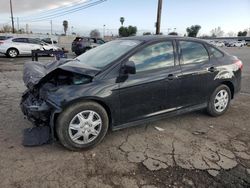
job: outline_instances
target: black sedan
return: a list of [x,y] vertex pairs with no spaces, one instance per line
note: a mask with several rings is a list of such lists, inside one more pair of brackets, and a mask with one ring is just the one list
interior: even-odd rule
[[115,130],[148,122],[169,116],[206,108],[208,113],[212,116],[219,116],[225,113],[229,107],[230,101],[240,89],[241,83],[242,62],[236,57],[232,56],[201,40],[189,38],[162,36],[145,36],[141,37],[132,37],[111,41],[93,49],[74,59],[54,62],[46,64],[37,62],[26,63],[24,67],[24,81],[28,89],[22,97],[21,106],[23,113],[37,126],[50,126],[52,138],[58,138],[62,145],[71,150],[77,150],[91,147],[99,143],[105,136],[109,128]]

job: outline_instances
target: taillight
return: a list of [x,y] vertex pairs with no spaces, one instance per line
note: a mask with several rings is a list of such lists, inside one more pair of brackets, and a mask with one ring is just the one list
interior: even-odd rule
[[0,45],[5,43],[1,41],[0,40]]
[[241,71],[243,68],[243,64],[241,60],[237,60],[233,63],[236,65],[237,65],[237,66]]

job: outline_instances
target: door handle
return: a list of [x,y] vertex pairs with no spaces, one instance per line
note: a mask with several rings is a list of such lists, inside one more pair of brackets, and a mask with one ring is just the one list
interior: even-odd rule
[[168,80],[173,80],[178,78],[178,76],[173,74],[169,74],[167,77]]
[[215,72],[217,69],[215,67],[211,67],[207,69],[209,72]]

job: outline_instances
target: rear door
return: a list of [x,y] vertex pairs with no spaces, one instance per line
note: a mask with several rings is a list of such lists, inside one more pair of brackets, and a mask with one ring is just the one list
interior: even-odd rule
[[17,48],[20,54],[27,54],[27,49],[28,39],[26,38],[14,38],[13,40],[12,38],[13,46],[13,47]]
[[177,78],[181,73],[180,66],[175,64],[175,53],[173,45],[173,41],[169,40],[169,41],[158,42],[147,46],[140,50],[129,58],[128,57],[127,61],[134,61],[136,68],[136,74],[132,75],[128,75],[127,79],[120,83],[119,89],[120,93],[120,102],[121,124],[126,123],[152,116],[164,113],[175,109],[171,109],[176,106],[175,104],[178,92],[180,86]]
[[182,84],[181,95],[182,95],[181,99],[183,106],[190,106],[207,102],[208,98],[210,95],[213,88],[214,80],[214,72],[216,71],[212,64],[211,65],[209,54],[207,49],[203,43],[198,41],[184,40],[178,40],[178,46],[182,72]]

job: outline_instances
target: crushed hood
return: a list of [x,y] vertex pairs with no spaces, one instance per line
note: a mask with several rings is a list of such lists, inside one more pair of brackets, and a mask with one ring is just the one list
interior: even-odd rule
[[47,63],[41,62],[33,62],[35,61],[28,62],[24,64],[23,79],[23,80],[25,84],[28,88],[32,88],[36,85],[49,74],[51,74],[58,69],[61,69],[67,71],[85,75],[93,77],[101,70],[82,63],[77,60],[70,59],[72,60],[61,60]]

